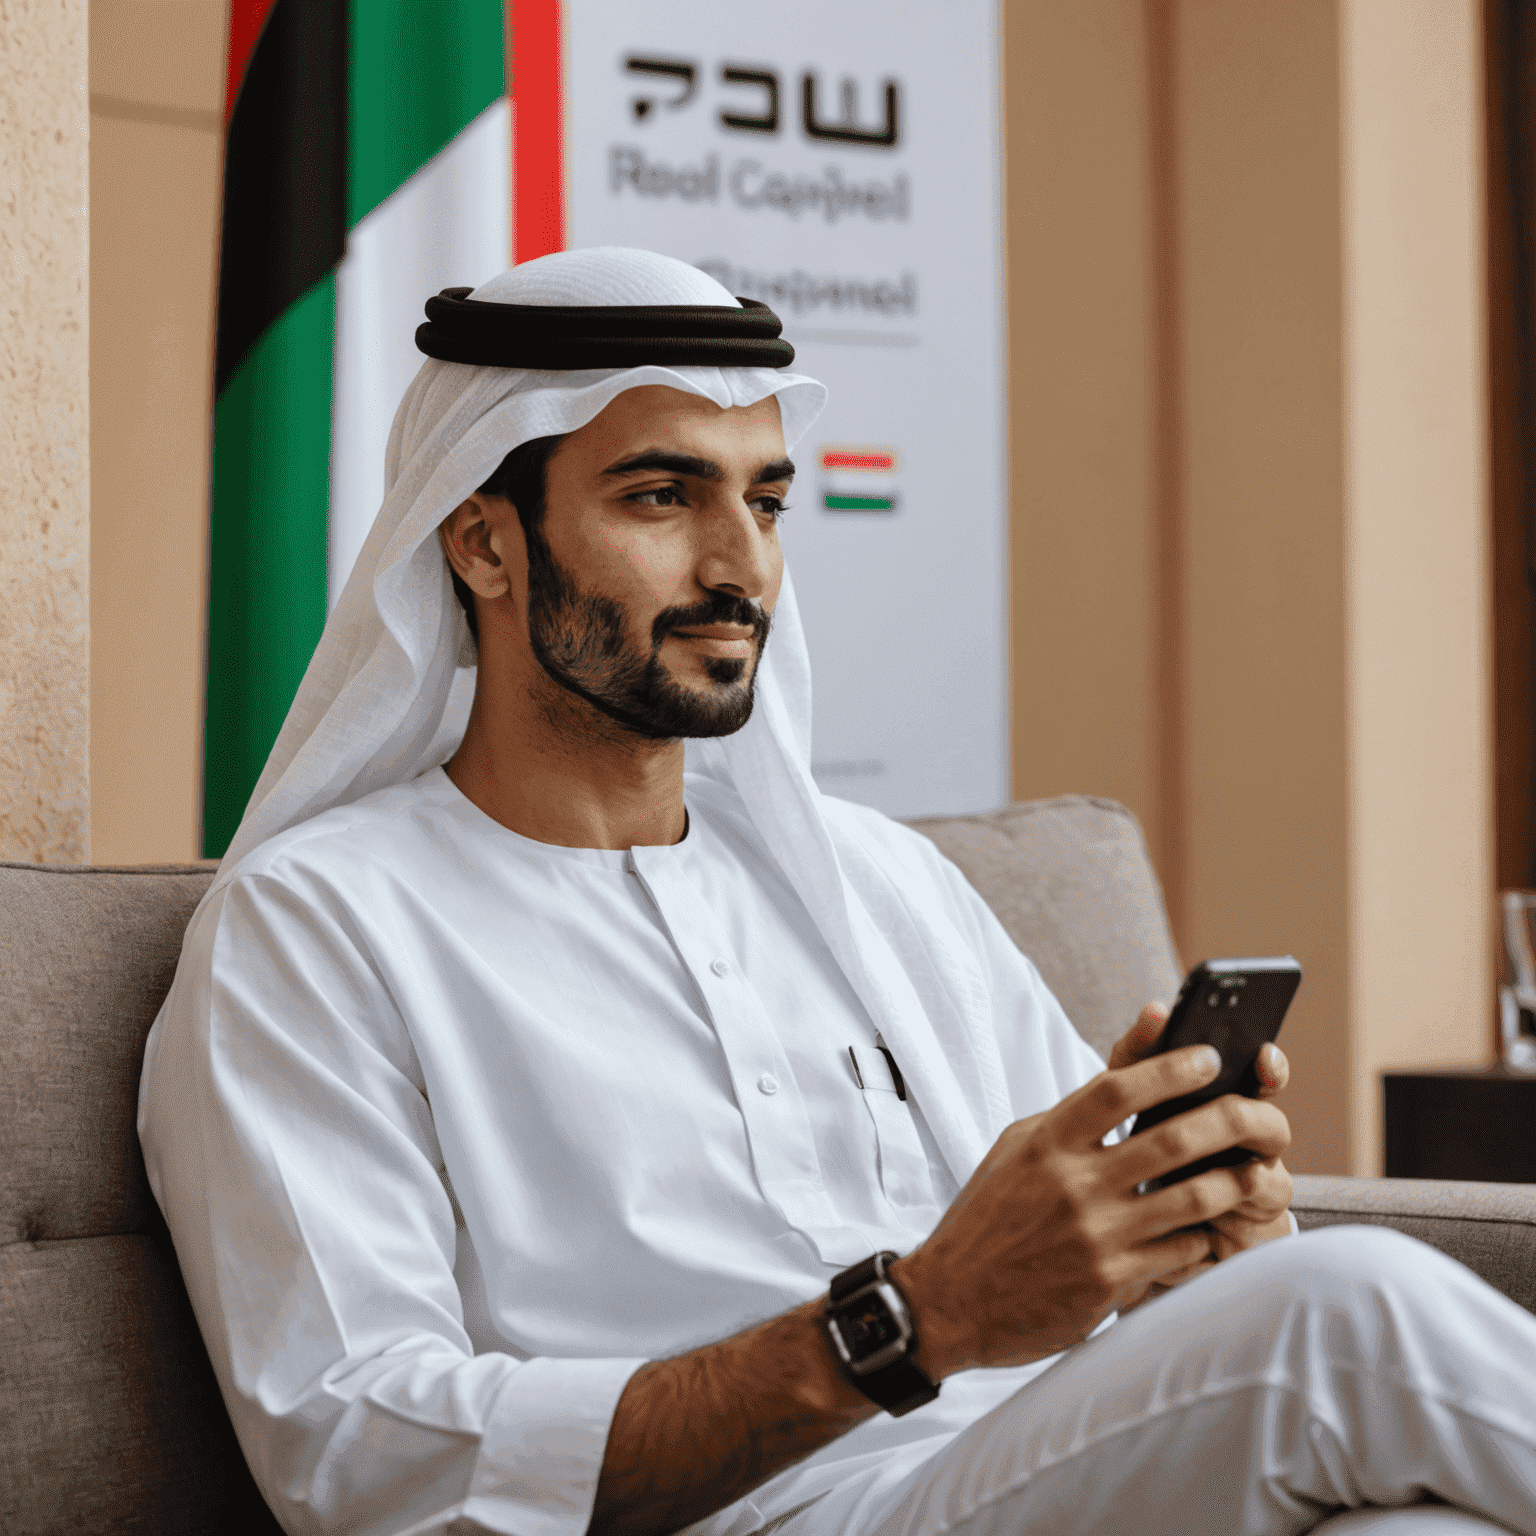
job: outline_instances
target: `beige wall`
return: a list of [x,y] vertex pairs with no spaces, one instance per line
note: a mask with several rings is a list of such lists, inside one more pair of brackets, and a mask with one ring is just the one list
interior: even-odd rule
[[1147,179],[1145,44],[1141,6],[1121,0],[1078,0],[1072,5],[1013,2],[1004,7],[1012,548],[1012,645],[1014,792],[1018,799],[1085,791],[1113,796],[1136,808],[1155,850],[1162,848],[1153,658],[1137,659],[1157,624],[1149,502],[1153,490],[1151,280],[1147,249],[1150,212]]
[[92,472],[93,855],[98,862],[186,861],[198,855],[213,321],[221,166],[227,0],[93,0],[91,7],[91,262],[96,304],[90,359],[95,417]]
[[89,856],[89,675],[87,585],[89,579],[87,333],[87,38],[84,0],[0,0],[0,276],[0,621],[0,859],[77,862]]
[[1294,951],[1307,974],[1284,1035],[1297,1082],[1287,1097],[1299,1170],[1379,1172],[1379,1071],[1395,1063],[1485,1059],[1489,1037],[1489,761],[1483,421],[1479,33],[1474,0],[1085,0],[1009,0],[1006,16],[1014,526],[1015,793],[1023,797],[1075,789],[1125,798],[1146,825],[1185,956]]
[[1490,636],[1489,606],[1480,6],[1474,0],[1350,0],[1343,6],[1346,456],[1351,892],[1350,1022],[1355,1105],[1351,1136],[1354,1166],[1376,1170],[1380,1157],[1377,1079],[1383,1065],[1481,1060],[1490,1042],[1493,891]]

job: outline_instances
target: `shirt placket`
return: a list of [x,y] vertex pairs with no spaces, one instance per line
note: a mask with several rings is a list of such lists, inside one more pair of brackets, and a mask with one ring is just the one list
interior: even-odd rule
[[808,1113],[787,1057],[754,988],[743,974],[719,920],[678,866],[675,855],[664,849],[636,848],[631,851],[631,866],[650,895],[676,950],[696,984],[722,1050],[745,1125],[754,1171],[764,1196],[791,1225],[807,1235],[827,1262],[852,1262],[865,1253],[865,1238],[839,1219],[822,1179]]

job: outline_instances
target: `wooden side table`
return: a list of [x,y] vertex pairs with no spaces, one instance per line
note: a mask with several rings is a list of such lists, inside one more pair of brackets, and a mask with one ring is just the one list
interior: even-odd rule
[[1385,1176],[1536,1183],[1536,1074],[1516,1073],[1502,1067],[1409,1070],[1383,1073]]

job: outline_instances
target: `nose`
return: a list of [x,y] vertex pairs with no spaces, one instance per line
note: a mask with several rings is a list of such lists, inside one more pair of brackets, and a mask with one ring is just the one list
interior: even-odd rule
[[743,500],[715,508],[705,520],[697,568],[697,580],[706,590],[727,591],[759,602],[774,588],[782,568],[782,556],[773,524],[765,524]]

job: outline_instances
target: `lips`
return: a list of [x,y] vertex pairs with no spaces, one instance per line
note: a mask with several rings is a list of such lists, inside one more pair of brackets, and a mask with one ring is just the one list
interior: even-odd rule
[[734,649],[735,644],[744,641],[751,647],[761,648],[769,629],[770,617],[759,605],[742,597],[719,593],[697,604],[667,609],[658,615],[652,625],[652,644],[657,649],[670,634],[685,639],[706,640],[731,644],[733,649],[725,654],[742,654]]
[[693,645],[697,655],[705,659],[707,664],[715,662],[743,665],[755,655],[757,648],[757,637],[752,632],[733,627],[712,626],[701,629],[691,628],[672,630],[673,637]]
[[680,638],[724,642],[735,642],[750,643],[755,640],[755,630],[733,626],[686,626],[672,629],[672,633]]

